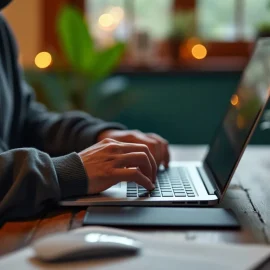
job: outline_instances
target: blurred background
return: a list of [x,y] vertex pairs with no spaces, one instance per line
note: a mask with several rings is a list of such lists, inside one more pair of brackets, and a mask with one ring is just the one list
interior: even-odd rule
[[[118,121],[132,128],[159,133],[172,143],[191,144],[209,143],[216,128],[224,113],[239,80],[257,39],[262,36],[270,36],[270,0],[228,0],[224,1],[210,0],[59,0],[14,0],[3,12],[12,27],[18,41],[20,52],[20,62],[24,69],[26,79],[36,91],[37,98],[52,110],[61,112],[76,109],[83,110],[109,121]],[[251,142],[258,144],[270,144],[269,126],[267,122],[270,115],[267,111]]]

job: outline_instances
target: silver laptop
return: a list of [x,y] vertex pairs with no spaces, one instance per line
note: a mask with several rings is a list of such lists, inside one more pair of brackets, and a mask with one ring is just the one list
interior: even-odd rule
[[237,90],[231,98],[227,112],[216,133],[210,146],[207,156],[203,161],[193,162],[170,162],[170,170],[158,172],[155,190],[150,193],[141,186],[139,186],[135,183],[129,183],[123,182],[105,191],[98,195],[81,198],[73,198],[60,202],[61,205],[69,206],[106,205],[172,205],[170,206],[188,205],[205,206],[218,204],[222,199],[226,191],[243,153],[256,127],[269,99],[270,81],[270,39],[266,38],[260,40],[257,44],[252,57],[242,76],[241,82]]

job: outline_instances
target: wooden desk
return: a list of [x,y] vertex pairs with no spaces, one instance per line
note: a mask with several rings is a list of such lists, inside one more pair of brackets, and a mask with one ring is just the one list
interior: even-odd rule
[[[268,243],[270,240],[270,146],[264,146],[256,147],[252,146],[247,149],[239,166],[224,200],[220,206],[233,209],[237,215],[243,226],[243,231],[203,230],[198,231],[180,230],[162,231],[150,229],[145,230],[147,233],[156,234],[162,233],[162,237],[170,238],[175,240],[180,239],[187,239],[191,241],[208,242],[226,242],[249,243]],[[66,231],[80,227],[85,213],[85,208],[59,208],[49,213],[40,215],[38,218],[32,220],[17,222],[8,222],[1,227],[0,232],[1,245],[0,246],[0,255],[8,253],[23,247],[31,243],[32,241],[50,233]],[[171,146],[172,160],[198,160],[202,159],[207,149],[201,146]]]

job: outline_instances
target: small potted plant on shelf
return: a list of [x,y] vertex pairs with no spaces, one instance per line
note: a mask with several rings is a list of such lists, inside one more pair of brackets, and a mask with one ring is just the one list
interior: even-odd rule
[[257,38],[264,37],[270,37],[270,22],[264,22],[260,24],[259,23],[258,30]]
[[[270,37],[270,20],[266,20],[268,21],[263,21],[258,25],[257,30],[257,38],[264,37]],[[266,8],[270,14],[270,1],[268,1]]]
[[173,15],[172,21],[172,25],[169,37],[169,41],[172,60],[178,62],[180,59],[180,50],[181,46],[189,37],[193,36],[194,32],[195,16],[193,9],[192,11],[179,11]]

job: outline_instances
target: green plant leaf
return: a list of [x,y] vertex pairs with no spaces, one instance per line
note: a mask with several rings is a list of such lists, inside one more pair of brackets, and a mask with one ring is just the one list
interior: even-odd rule
[[75,8],[71,6],[64,6],[60,12],[57,21],[57,30],[60,41],[61,46],[64,53],[67,59],[74,70],[74,71],[79,72],[87,73],[91,67],[95,58],[94,42],[89,33],[87,25],[80,11]]
[[97,53],[96,63],[93,67],[92,72],[91,70],[92,79],[95,80],[100,80],[105,77],[109,75],[120,61],[123,54],[125,50],[125,44],[121,43],[117,43],[117,44],[105,50],[101,51]]

